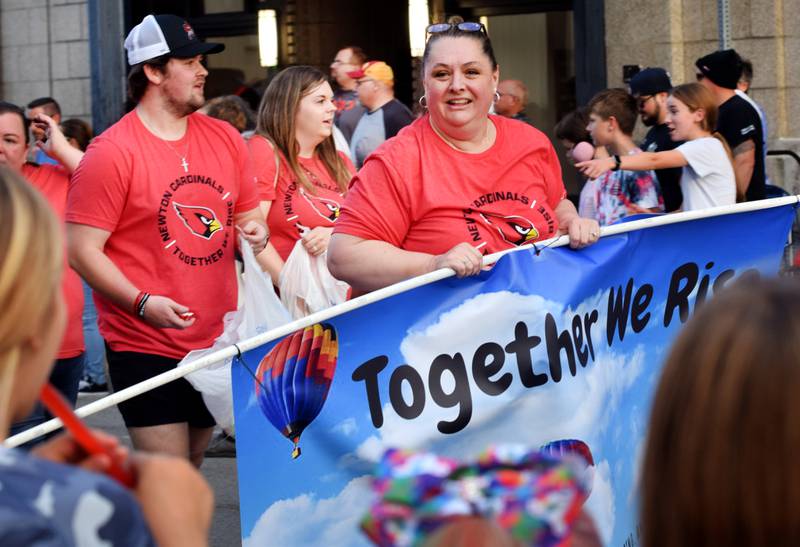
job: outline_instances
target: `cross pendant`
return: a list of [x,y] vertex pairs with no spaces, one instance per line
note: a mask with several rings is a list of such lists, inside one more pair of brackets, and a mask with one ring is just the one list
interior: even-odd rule
[[181,166],[183,167],[184,171],[188,173],[188,162],[187,162],[185,157],[184,157],[182,158],[181,159]]

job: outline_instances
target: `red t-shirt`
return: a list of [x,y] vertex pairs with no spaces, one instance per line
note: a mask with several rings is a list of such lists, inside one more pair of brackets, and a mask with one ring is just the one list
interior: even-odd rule
[[221,332],[223,314],[237,307],[237,285],[234,264],[235,239],[234,214],[251,210],[258,206],[258,198],[244,140],[229,124],[200,114],[189,115],[186,135],[179,141],[163,141],[148,131],[133,110],[92,142],[71,181],[66,218],[68,222],[87,225],[111,232],[103,251],[136,287],[152,294],[166,296],[195,312],[196,323],[184,330],[155,328],[134,315],[131,309],[122,309],[96,292],[99,328],[107,343],[116,351],[134,351],[180,359],[190,350],[208,347]]
[[[57,358],[62,359],[75,357],[81,354],[85,350],[83,333],[82,318],[84,300],[82,282],[77,273],[69,267],[65,247],[64,249],[64,267],[62,281],[62,291],[67,307],[67,325]],[[22,176],[45,197],[63,223],[67,199],[67,191],[70,179],[69,175],[63,168],[50,164],[41,165],[26,163],[22,169]]]
[[558,223],[553,210],[566,194],[557,157],[552,145],[544,134],[527,124],[500,116],[489,117],[497,129],[495,143],[484,153],[470,154],[453,149],[434,132],[427,116],[423,116],[372,153],[351,184],[334,232],[349,234],[365,239],[386,241],[401,249],[440,255],[461,242],[469,242],[484,255],[557,235]]
[[[263,137],[257,135],[248,140],[261,201],[273,201],[267,219],[272,244],[283,260],[287,259],[298,239],[309,229],[320,226],[333,227],[339,216],[339,211],[343,198],[335,180],[319,158],[298,158],[301,168],[305,169],[308,178],[315,188],[315,193],[309,192],[296,179],[287,162],[281,157],[277,183],[275,179],[276,163],[272,145]],[[354,173],[355,169],[347,156],[339,152],[350,172]]]

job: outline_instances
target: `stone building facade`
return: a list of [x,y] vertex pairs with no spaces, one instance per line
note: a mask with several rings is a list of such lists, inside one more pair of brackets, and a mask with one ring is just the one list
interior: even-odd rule
[[0,98],[23,106],[37,97],[51,96],[59,100],[64,118],[78,117],[91,122],[91,75],[87,0],[0,0]]

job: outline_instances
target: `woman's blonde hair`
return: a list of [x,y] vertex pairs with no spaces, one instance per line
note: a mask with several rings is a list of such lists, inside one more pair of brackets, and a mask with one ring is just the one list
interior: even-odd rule
[[31,336],[44,325],[60,288],[63,256],[63,245],[59,222],[43,197],[17,174],[0,166],[0,216],[3,220],[4,229],[0,231],[0,324],[0,423],[8,423],[14,417],[9,415],[11,392],[23,345]]
[[[307,175],[301,167],[298,159],[299,147],[296,137],[296,117],[301,100],[313,89],[327,81],[326,75],[318,69],[308,66],[295,66],[283,70],[274,77],[265,92],[260,104],[257,116],[256,134],[265,137],[283,157],[296,178],[304,188],[311,192],[316,193],[314,186]],[[331,176],[337,183],[340,192],[344,193],[351,178],[351,174],[344,161],[337,153],[332,135],[316,146],[315,155],[320,158]]]

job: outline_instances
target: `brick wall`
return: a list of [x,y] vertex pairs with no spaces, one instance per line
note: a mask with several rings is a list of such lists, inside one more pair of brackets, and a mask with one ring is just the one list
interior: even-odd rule
[[43,96],[51,96],[61,103],[63,118],[79,117],[91,122],[91,96],[88,13],[86,0],[0,0],[0,98],[23,106],[33,99]]

